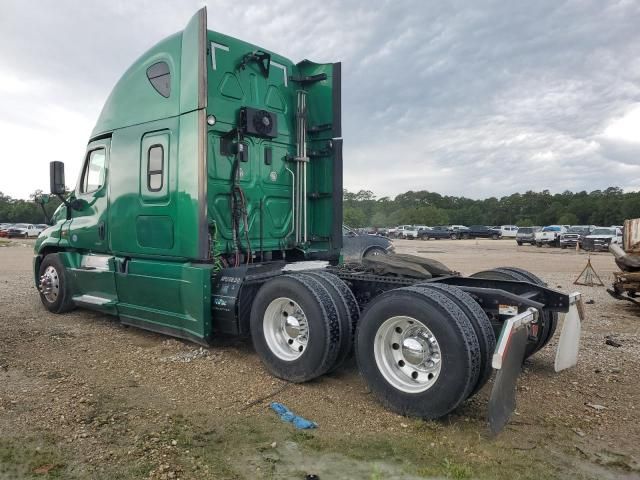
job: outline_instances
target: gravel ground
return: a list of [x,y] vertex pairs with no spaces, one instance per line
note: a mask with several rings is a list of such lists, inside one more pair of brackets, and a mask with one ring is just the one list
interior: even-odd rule
[[[325,478],[640,478],[640,412],[637,373],[640,367],[640,308],[610,298],[603,287],[574,287],[573,281],[587,262],[587,254],[550,248],[518,247],[510,240],[396,241],[396,251],[432,257],[465,274],[498,266],[516,266],[535,272],[557,289],[581,291],[588,302],[578,367],[557,374],[553,373],[553,348],[546,348],[527,362],[519,384],[517,415],[497,439],[488,438],[485,422],[488,387],[443,421],[425,422],[401,417],[383,409],[368,392],[352,362],[330,375],[304,385],[290,385],[267,374],[247,339],[219,338],[210,349],[121,325],[114,318],[81,309],[61,316],[48,313],[40,304],[31,274],[32,242],[23,240],[0,244],[0,342],[0,478],[303,478],[306,472]],[[296,432],[278,420],[267,407],[272,399],[317,422],[321,428],[310,433]],[[606,285],[611,282],[615,265],[609,253],[591,254],[592,263]],[[617,348],[604,344],[608,335],[623,345]]]

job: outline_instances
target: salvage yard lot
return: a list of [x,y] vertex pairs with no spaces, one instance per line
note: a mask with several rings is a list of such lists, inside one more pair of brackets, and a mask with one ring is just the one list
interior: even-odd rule
[[[427,422],[398,416],[380,407],[359,378],[354,361],[332,374],[303,385],[288,384],[267,374],[248,340],[224,338],[208,349],[160,335],[121,326],[114,318],[81,309],[62,316],[52,315],[41,306],[31,275],[32,241],[18,240],[0,244],[0,478],[301,478],[314,472],[322,479],[397,478],[640,478],[640,387],[636,376],[640,368],[640,308],[610,298],[603,288],[576,287],[571,284],[587,262],[587,254],[551,248],[517,247],[514,240],[395,241],[396,251],[432,257],[465,274],[500,266],[515,266],[531,270],[562,291],[581,290],[588,303],[578,367],[553,374],[553,343],[528,361],[518,386],[518,410],[507,429],[496,439],[488,438],[485,420],[489,386],[443,421]],[[281,422],[268,408],[269,401],[278,401],[320,425],[317,430],[301,432]],[[607,284],[616,268],[611,254],[591,254],[593,266]],[[606,335],[623,345],[617,348],[604,343]]]

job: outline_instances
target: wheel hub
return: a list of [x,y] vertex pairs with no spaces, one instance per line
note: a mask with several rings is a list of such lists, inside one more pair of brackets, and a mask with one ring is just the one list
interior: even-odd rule
[[440,374],[442,363],[440,347],[434,335],[422,322],[410,317],[399,316],[390,318],[381,325],[377,333],[374,348],[374,354],[379,370],[388,382],[397,389],[411,393],[418,393],[429,389],[435,382]]
[[281,297],[273,300],[266,309],[263,320],[263,330],[266,341],[271,351],[279,358],[286,361],[293,361],[300,357],[306,349],[309,334],[308,327],[308,322],[304,312],[298,303],[289,298]]
[[40,278],[40,282],[39,289],[42,294],[49,303],[55,302],[58,297],[59,293],[60,283],[59,276],[55,268],[50,265],[46,269],[42,276]]
[[405,339],[402,344],[402,353],[406,361],[407,362],[413,365],[417,365],[421,364],[425,359],[425,355],[429,354],[429,349],[425,342],[421,340],[411,337]]
[[291,315],[287,315],[285,322],[285,333],[291,338],[297,338],[300,334],[300,329],[301,325],[299,320],[295,317]]

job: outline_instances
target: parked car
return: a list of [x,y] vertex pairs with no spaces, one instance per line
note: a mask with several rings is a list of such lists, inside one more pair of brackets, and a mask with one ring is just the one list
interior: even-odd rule
[[13,226],[13,224],[7,223],[3,223],[5,224],[0,224],[0,237],[7,237],[9,228]]
[[516,238],[519,227],[515,225],[502,225],[494,227],[495,229],[500,231],[502,236],[502,238]]
[[583,238],[591,233],[596,227],[593,225],[574,225],[569,228],[566,233],[562,234],[560,238],[560,247],[564,249],[568,247],[575,248],[576,244],[581,246]]
[[565,233],[566,233],[567,229],[565,226],[557,225],[551,225],[543,227],[541,231],[535,233],[535,243],[538,248],[545,244],[552,246],[559,246],[560,236]]
[[417,239],[419,236],[419,231],[430,227],[423,225],[414,225],[409,228],[405,229],[403,234],[403,238],[412,239]]
[[432,227],[427,227],[419,231],[418,239],[419,238],[422,240],[428,240],[432,238],[437,240],[444,238],[451,238],[452,232],[447,226],[434,226]]
[[389,236],[392,236],[396,238],[403,238],[406,230],[412,229],[412,225],[401,225],[389,230]]
[[518,231],[516,235],[516,241],[519,246],[523,245],[524,243],[528,243],[534,246],[535,242],[535,234],[543,228],[539,226],[530,226],[528,227],[519,227]]
[[500,239],[502,235],[500,231],[483,225],[473,225],[468,228],[466,232],[463,231],[463,238],[485,238]]
[[622,244],[623,237],[623,233],[621,229],[616,227],[596,227],[590,234],[585,236],[582,241],[582,249],[589,251],[597,251],[602,250],[607,251],[610,244]]
[[467,233],[468,231],[468,227],[463,225],[451,225],[448,227],[450,231],[450,238],[454,240],[457,239],[465,238],[469,238]]
[[364,234],[360,234],[346,225],[343,225],[343,240],[342,255],[344,263],[359,263],[364,258],[376,255],[382,255],[395,251],[392,242],[386,237],[376,235]]
[[38,228],[36,225],[30,224],[20,223],[14,225],[7,230],[7,237],[11,238],[14,237],[26,238],[31,237],[37,237],[43,229]]

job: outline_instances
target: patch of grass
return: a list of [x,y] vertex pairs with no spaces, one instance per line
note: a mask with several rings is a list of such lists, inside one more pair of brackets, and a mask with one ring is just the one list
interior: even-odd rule
[[48,471],[48,478],[66,478],[63,474],[65,464],[65,460],[61,453],[51,446],[47,445],[41,446],[42,442],[35,438],[14,439],[0,438],[0,478],[19,479],[35,478],[41,476],[33,472],[41,467]]

